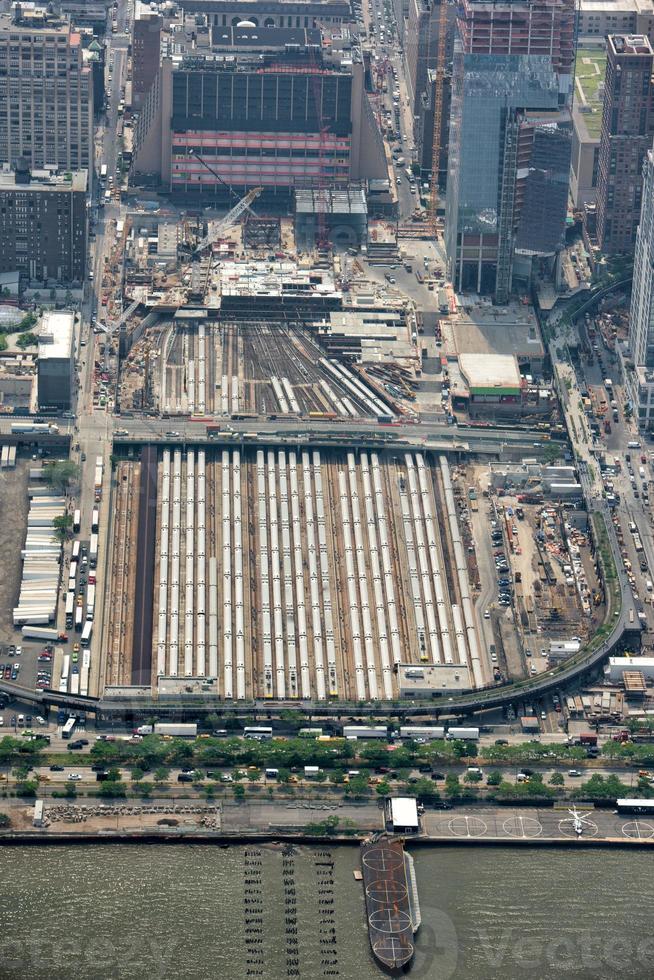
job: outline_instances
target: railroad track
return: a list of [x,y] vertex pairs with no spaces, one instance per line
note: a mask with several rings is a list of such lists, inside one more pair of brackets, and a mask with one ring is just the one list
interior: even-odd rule
[[156,535],[156,506],[152,506],[152,499],[156,502],[157,480],[157,447],[148,446],[141,452],[141,469],[139,491],[139,515],[137,547],[135,557],[135,570],[133,642],[131,681],[136,684],[150,683],[152,671],[152,631],[153,597],[154,551]]
[[[346,620],[350,623],[349,616],[346,612],[348,607],[347,598],[347,587],[343,582],[346,573],[345,564],[345,557],[341,547],[340,521],[336,516],[340,511],[340,498],[337,473],[338,467],[345,464],[332,457],[323,461],[322,472],[328,476],[323,485],[325,519],[328,524],[332,548],[335,589],[332,594],[336,596],[334,618],[338,625],[338,630],[335,629],[335,641],[338,635],[337,671],[339,691],[343,692],[342,696],[349,699],[355,696],[351,683],[354,673],[354,663],[351,659],[351,646],[346,629]],[[338,510],[334,509],[338,503]]]
[[118,469],[118,490],[116,502],[117,511],[112,545],[111,600],[107,634],[107,665],[106,670],[109,683],[120,684],[123,680],[125,653],[127,621],[131,595],[129,583],[131,514],[131,493],[135,475],[133,466],[127,462],[120,462]]

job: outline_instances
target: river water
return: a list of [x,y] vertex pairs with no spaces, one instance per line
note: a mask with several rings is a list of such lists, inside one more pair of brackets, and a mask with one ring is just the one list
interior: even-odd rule
[[[358,861],[357,847],[299,847],[289,854],[276,847],[148,846],[100,846],[0,848],[0,980],[195,980],[267,978],[373,980],[382,976],[369,954],[362,886],[351,874]],[[527,977],[588,980],[644,979],[654,977],[654,860],[647,851],[467,847],[417,848],[414,853],[423,922],[410,975],[415,980],[523,980]]]

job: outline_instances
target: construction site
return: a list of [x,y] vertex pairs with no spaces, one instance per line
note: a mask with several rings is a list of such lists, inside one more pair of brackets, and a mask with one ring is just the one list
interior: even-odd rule
[[164,415],[290,415],[321,418],[351,418],[395,416],[394,401],[375,378],[370,379],[355,368],[328,358],[323,347],[307,331],[289,322],[260,319],[215,322],[200,315],[205,311],[190,310],[187,315],[164,317],[155,330],[151,331],[127,361],[121,378],[120,403],[125,412],[140,408],[154,409]]
[[434,695],[452,686],[465,690],[487,683],[449,463],[445,456],[323,449],[161,449],[146,447],[138,460],[123,460],[117,465],[109,557],[109,590],[103,640],[105,688],[150,687],[159,694],[201,691],[221,699],[388,700],[398,697],[398,665],[432,666]]

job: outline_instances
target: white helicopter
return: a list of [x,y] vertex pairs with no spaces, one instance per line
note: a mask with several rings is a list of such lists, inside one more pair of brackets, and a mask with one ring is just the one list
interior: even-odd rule
[[577,810],[576,805],[573,804],[572,808],[567,810],[572,819],[573,830],[579,838],[583,833],[584,829],[584,822],[590,820],[589,815],[581,813]]

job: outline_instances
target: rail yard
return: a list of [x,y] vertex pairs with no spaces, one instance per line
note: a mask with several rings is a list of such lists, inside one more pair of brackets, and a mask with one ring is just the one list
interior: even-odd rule
[[[305,449],[212,449],[144,449],[140,461],[124,460],[118,465],[113,512],[109,598],[104,640],[106,685],[186,682],[190,678],[201,678],[207,691],[224,698],[392,700],[397,694],[396,664],[463,665],[477,687],[485,683],[468,572],[448,461],[417,452],[402,454]],[[149,631],[143,609],[152,608],[153,626]]]
[[251,413],[353,418],[394,415],[393,402],[378,382],[361,376],[358,369],[325,356],[325,351],[309,333],[287,323],[260,320],[226,321],[219,324],[191,319],[170,320],[159,326],[136,345],[123,372],[120,401],[128,408],[140,403],[140,396],[134,398],[135,391],[146,390],[145,402],[168,415]]

